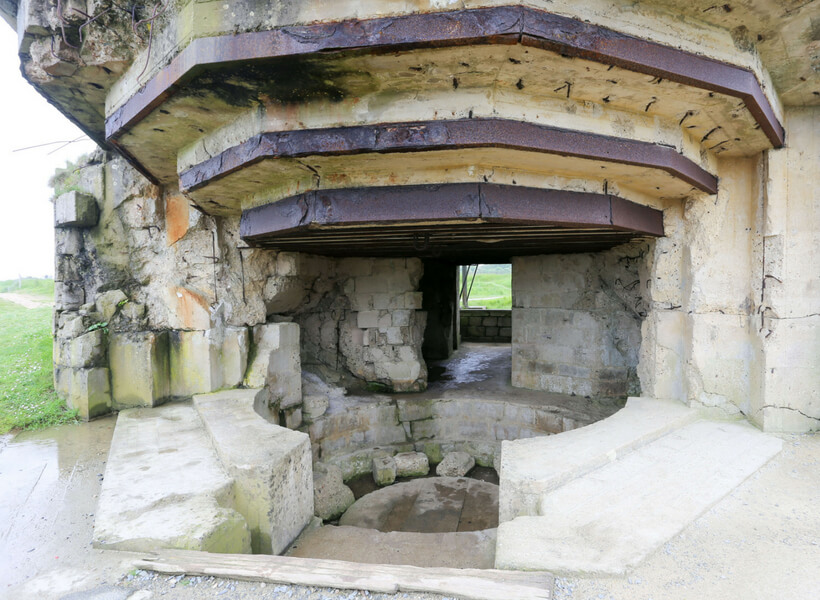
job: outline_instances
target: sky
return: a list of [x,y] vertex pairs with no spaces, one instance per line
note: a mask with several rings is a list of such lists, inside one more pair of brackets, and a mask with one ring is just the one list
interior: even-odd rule
[[87,138],[55,152],[62,144],[55,144],[29,150],[13,152],[17,149],[51,142],[72,140],[82,136],[82,132],[46,101],[20,74],[16,32],[0,18],[0,281],[27,276],[37,277],[54,276],[53,208],[48,180],[57,168],[65,166],[66,161],[93,150],[97,146]]

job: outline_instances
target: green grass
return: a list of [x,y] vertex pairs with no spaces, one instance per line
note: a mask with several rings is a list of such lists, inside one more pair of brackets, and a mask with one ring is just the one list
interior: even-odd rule
[[4,281],[0,281],[0,293],[16,293],[30,297],[35,300],[43,302],[52,302],[54,294],[54,282],[52,279],[22,278],[22,287],[20,281],[16,279]]
[[0,435],[14,429],[39,429],[76,420],[76,411],[68,410],[64,402],[58,398],[53,388],[52,371],[52,344],[51,327],[52,311],[50,307],[30,309],[0,299]]
[[[510,309],[512,305],[511,290],[511,274],[510,265],[481,265],[476,276],[470,293],[469,304],[476,307],[481,306],[491,309]],[[468,290],[472,279],[472,271],[467,282]]]

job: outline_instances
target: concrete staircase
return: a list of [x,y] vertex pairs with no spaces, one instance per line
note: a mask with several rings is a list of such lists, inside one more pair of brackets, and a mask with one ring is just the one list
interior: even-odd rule
[[229,553],[278,553],[284,550],[313,517],[313,490],[311,453],[308,435],[267,422],[254,409],[261,389],[237,389],[194,396],[191,402],[173,403],[158,407],[126,410],[119,412],[97,510],[93,543],[96,548],[143,552],[169,548]]
[[501,460],[500,523],[496,551],[496,569],[544,570],[567,574],[623,574],[679,532],[781,451],[781,440],[760,432],[748,423],[706,420],[700,412],[677,403],[633,397],[621,412],[591,426],[556,436],[503,443]]

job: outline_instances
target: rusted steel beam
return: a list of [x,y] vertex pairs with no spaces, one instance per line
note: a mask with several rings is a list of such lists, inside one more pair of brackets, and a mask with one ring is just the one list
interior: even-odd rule
[[441,121],[428,121],[264,133],[188,169],[180,175],[180,186],[182,190],[192,191],[264,159],[291,159],[309,156],[336,156],[372,153],[416,152],[491,147],[537,152],[624,164],[662,170],[711,195],[717,192],[717,178],[672,148],[651,143],[568,130],[518,121],[488,118]]
[[754,73],[746,69],[572,19],[529,7],[507,6],[326,23],[199,39],[194,40],[141,89],[106,119],[106,138],[116,138],[135,125],[186,83],[204,71],[237,63],[288,59],[353,51],[392,52],[399,50],[485,44],[522,44],[552,50],[568,56],[576,56],[677,82],[685,85],[732,96],[743,101],[775,148],[783,147],[784,130]]
[[576,252],[611,247],[637,237],[663,236],[662,211],[607,195],[481,183],[343,189],[314,191],[244,211],[241,218],[240,235],[248,245],[290,249],[337,256],[430,256],[453,257],[477,253],[495,258],[546,252]]

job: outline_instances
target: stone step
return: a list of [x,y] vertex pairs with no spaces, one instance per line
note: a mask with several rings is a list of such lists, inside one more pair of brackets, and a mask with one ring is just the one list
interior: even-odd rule
[[614,462],[581,475],[559,487],[553,487],[539,496],[536,516],[521,516],[499,526],[495,568],[549,571],[568,574],[623,574],[671,538],[756,471],[780,451],[782,442],[740,422],[716,422],[702,420],[684,426],[617,458]]
[[93,544],[98,548],[138,551],[147,551],[159,548],[181,548],[214,552],[250,553],[250,535],[245,519],[234,509],[234,482],[222,466],[213,449],[195,409],[187,402],[150,409],[143,408],[121,411],[117,419],[96,514]]
[[224,467],[236,481],[236,509],[246,517],[251,531],[254,553],[277,554],[285,550],[312,518],[314,510],[312,463],[309,437],[303,433],[270,423],[262,418],[253,407],[262,403],[266,392],[261,389],[250,388],[229,390],[193,396],[193,403]]
[[582,428],[568,431],[556,436],[547,436],[503,442],[500,464],[499,519],[502,523],[524,515],[537,516],[537,502],[542,495],[575,478],[616,460],[617,458],[699,418],[699,413],[679,402],[666,400],[633,397],[628,399],[626,406],[612,416]]

